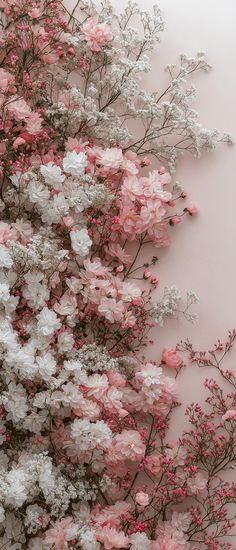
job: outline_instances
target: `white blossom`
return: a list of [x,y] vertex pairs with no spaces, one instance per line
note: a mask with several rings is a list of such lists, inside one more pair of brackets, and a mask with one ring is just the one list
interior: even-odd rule
[[77,230],[70,232],[71,244],[73,249],[75,253],[83,257],[87,256],[89,252],[92,242],[88,234],[87,228],[82,228],[84,229]]
[[66,173],[68,173],[72,175],[73,176],[81,176],[84,172],[87,165],[87,158],[85,154],[81,152],[78,154],[74,151],[72,152],[68,152],[66,156],[64,157],[63,162],[63,167]]
[[61,327],[61,323],[58,318],[55,312],[46,307],[45,306],[37,317],[38,321],[37,328],[38,332],[43,336],[52,336],[56,330],[57,330]]

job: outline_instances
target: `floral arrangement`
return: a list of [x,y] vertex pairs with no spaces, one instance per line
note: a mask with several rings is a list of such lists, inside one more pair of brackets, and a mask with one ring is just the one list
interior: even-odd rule
[[[187,302],[182,308],[180,292],[174,287],[166,287],[162,297],[155,294],[158,283],[156,249],[170,243],[170,234],[183,218],[198,213],[195,204],[186,204],[186,193],[171,175],[181,154],[189,152],[198,157],[205,150],[213,150],[219,141],[230,142],[230,136],[203,128],[191,106],[196,91],[187,78],[197,71],[210,69],[202,52],[193,59],[181,54],[179,65],[166,66],[169,81],[165,90],[149,93],[142,89],[140,75],[150,69],[148,54],[154,47],[164,27],[160,10],[155,7],[152,16],[130,3],[121,15],[116,14],[111,4],[106,3],[99,8],[92,3],[78,2],[70,14],[59,0],[0,0],[0,95],[1,117],[0,142],[0,344],[1,360],[0,383],[0,548],[6,550],[82,549],[87,550],[151,550],[228,549],[234,514],[229,506],[236,502],[236,485],[221,477],[221,471],[229,470],[235,459],[235,375],[221,366],[221,361],[234,343],[235,333],[230,334],[226,344],[219,343],[207,354],[195,352],[189,342],[164,351],[159,361],[147,363],[141,354],[150,343],[150,329],[182,311],[189,320],[195,319],[189,308],[197,299],[193,292],[187,293]],[[187,411],[191,428],[173,442],[168,439],[171,415],[178,403],[177,377],[184,367],[181,351],[189,353],[193,363],[217,369],[231,389],[226,396],[216,382],[207,379],[207,410],[192,404]],[[150,261],[142,263],[139,257],[149,243]]]

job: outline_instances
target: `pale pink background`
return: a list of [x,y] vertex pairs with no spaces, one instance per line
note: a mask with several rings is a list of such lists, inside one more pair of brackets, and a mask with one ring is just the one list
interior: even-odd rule
[[[197,323],[193,326],[185,321],[171,321],[163,328],[156,330],[155,335],[156,345],[148,350],[148,358],[157,359],[163,347],[172,347],[179,341],[188,337],[199,350],[210,347],[218,338],[225,339],[228,329],[236,328],[236,189],[235,167],[236,145],[232,147],[222,145],[213,153],[207,155],[199,161],[186,157],[179,167],[176,177],[188,192],[190,200],[198,204],[200,211],[198,217],[186,219],[184,223],[172,231],[172,246],[158,253],[160,261],[157,267],[157,273],[160,278],[160,289],[165,285],[176,285],[181,291],[194,290],[201,301],[195,308],[199,316]],[[146,86],[150,89],[161,88],[165,77],[163,71],[165,64],[175,62],[179,52],[193,55],[198,51],[205,51],[213,68],[209,74],[198,74],[194,79],[198,92],[198,99],[195,106],[199,112],[201,122],[207,127],[229,131],[236,141],[236,35],[235,31],[236,13],[236,4],[235,0],[160,0],[159,5],[162,9],[166,24],[161,43],[152,59],[153,67],[152,75],[147,77]],[[179,391],[184,403],[202,399],[204,394],[202,387],[203,372],[189,365],[182,377]],[[178,411],[175,429],[180,430],[183,425],[183,412]],[[153,0],[139,0],[139,5],[145,9],[152,9]],[[125,0],[112,0],[119,11],[125,4]],[[231,354],[231,365],[234,369],[236,357],[236,348]],[[67,5],[74,5],[75,0],[66,0]],[[207,372],[209,377],[214,373]]]

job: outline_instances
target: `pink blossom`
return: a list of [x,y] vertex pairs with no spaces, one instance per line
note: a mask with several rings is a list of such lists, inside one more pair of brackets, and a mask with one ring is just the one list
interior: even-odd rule
[[104,549],[107,550],[111,550],[115,548],[128,548],[129,544],[129,538],[121,531],[116,531],[114,528],[104,527],[96,533],[96,539],[104,544]]
[[[7,142],[3,141],[1,142],[0,143],[0,155],[4,155],[6,151],[6,143]],[[14,145],[13,146],[14,148]]]
[[11,229],[9,225],[8,224],[4,222],[0,222],[0,243],[2,244],[6,244],[8,240],[11,240],[16,241],[17,239],[17,233],[15,229]]
[[2,68],[0,68],[0,88],[3,92],[7,90],[8,89],[10,85],[14,84],[15,80],[15,79],[14,75],[13,75],[4,69]]
[[36,134],[40,132],[42,128],[42,119],[40,115],[36,112],[33,112],[28,119],[26,125],[26,130],[31,134]]
[[148,268],[144,270],[143,277],[144,279],[148,279],[151,275],[151,273],[150,268],[149,270]]
[[181,223],[182,221],[182,219],[178,216],[173,216],[171,219],[171,225],[177,225]]
[[222,416],[222,420],[224,421],[231,420],[236,420],[236,410],[229,410]]
[[196,475],[188,480],[188,484],[187,485],[190,492],[190,494],[195,494],[200,493],[205,490],[207,484],[207,480],[204,478],[202,473],[200,472],[199,471]]
[[64,216],[62,219],[62,221],[67,228],[71,228],[72,227],[74,223],[74,219],[70,216]]
[[131,508],[131,504],[127,502],[121,501],[117,501],[114,505],[108,506],[102,509],[98,508],[98,510],[94,509],[92,515],[93,519],[98,525],[102,526],[106,526],[112,528],[121,529],[121,520],[130,512]]
[[102,151],[99,157],[98,158],[98,164],[101,164],[104,169],[108,170],[118,170],[121,166],[123,162],[123,157],[122,150],[118,148],[112,147],[114,148],[108,148]]
[[59,302],[54,305],[54,311],[55,311],[61,315],[65,316],[66,315],[72,315],[75,313],[77,306],[77,302],[76,297],[72,292],[68,291],[66,291],[61,298]]
[[29,16],[33,18],[31,19],[35,19],[41,17],[43,13],[43,7],[42,5],[39,7],[33,7],[29,12]]
[[112,461],[116,463],[123,460],[133,460],[131,461],[140,460],[144,456],[145,450],[145,445],[142,441],[139,432],[134,430],[123,430],[121,433],[116,435],[113,439],[112,444],[108,451],[108,462]]
[[54,544],[53,548],[56,550],[68,550],[68,541],[71,540],[70,531],[73,527],[73,521],[71,516],[60,521],[55,522],[50,529],[46,531],[46,535],[45,540],[47,544]]
[[121,324],[122,328],[130,328],[134,327],[137,321],[136,317],[135,316],[132,312],[133,311],[126,311],[125,313]]
[[30,107],[26,102],[25,100],[17,98],[7,104],[7,108],[9,113],[14,116],[15,120],[26,120],[31,116],[32,112]]
[[135,497],[135,501],[138,505],[146,507],[149,503],[149,495],[146,493],[141,491],[137,493],[136,493]]
[[198,208],[196,204],[194,203],[190,203],[192,204],[188,205],[187,210],[190,215],[196,215],[198,212]]
[[182,359],[177,353],[175,349],[167,349],[163,351],[162,356],[162,361],[170,368],[174,369],[179,368],[182,364],[183,363]]
[[150,473],[155,474],[155,475],[160,473],[161,471],[161,457],[160,453],[155,452],[150,455],[148,455],[145,459],[145,466]]
[[13,148],[16,150],[19,146],[24,144],[26,143],[24,139],[21,137],[19,137],[15,139],[13,143]]
[[108,371],[107,374],[110,384],[118,388],[121,388],[125,386],[126,384],[126,380],[125,376],[124,376],[118,372],[112,371]]
[[103,297],[98,308],[99,313],[101,314],[112,323],[122,320],[124,312],[124,306],[122,301],[118,301],[118,302],[113,298],[109,298]]
[[90,17],[84,24],[82,28],[82,33],[84,38],[87,42],[92,51],[96,52],[100,52],[103,46],[112,40],[113,36],[111,28],[106,22],[98,23],[98,19],[95,17]]

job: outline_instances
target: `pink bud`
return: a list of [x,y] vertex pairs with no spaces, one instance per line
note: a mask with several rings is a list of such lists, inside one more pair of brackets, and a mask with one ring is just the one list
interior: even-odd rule
[[68,53],[69,53],[74,56],[75,55],[75,51],[73,47],[71,47],[68,49]]
[[[15,150],[21,145],[25,144],[25,140],[21,137],[17,137],[19,138],[16,138],[13,144],[13,149],[15,149]],[[1,144],[4,145],[6,144]]]
[[175,202],[171,200],[171,201],[168,202],[168,204],[170,207],[174,207],[175,206]]
[[148,279],[151,275],[151,271],[149,269],[145,269],[143,274],[143,278],[146,279]]
[[142,159],[142,163],[146,165],[147,166],[149,166],[151,164],[151,160],[147,157],[145,157]]
[[187,208],[188,213],[191,215],[196,215],[198,212],[198,208],[195,203],[191,203]]
[[62,220],[65,226],[69,228],[72,227],[72,226],[74,222],[73,218],[70,216],[66,216],[62,218]]
[[159,172],[162,176],[166,171],[166,170],[164,166],[162,166],[159,168]]
[[118,273],[120,273],[124,270],[124,266],[123,265],[119,265],[116,269],[117,274]]
[[182,220],[181,219],[181,218],[177,216],[173,216],[175,217],[171,218],[171,223],[172,225],[176,225],[180,224]]
[[159,280],[158,276],[154,276],[151,278],[151,282],[153,285],[157,285]]
[[119,416],[120,418],[124,418],[129,414],[128,411],[127,411],[124,409],[120,409],[119,412]]

